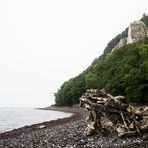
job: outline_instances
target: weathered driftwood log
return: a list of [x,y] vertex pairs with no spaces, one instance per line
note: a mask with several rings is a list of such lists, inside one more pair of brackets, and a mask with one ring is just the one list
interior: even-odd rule
[[92,89],[88,89],[85,94],[82,95],[80,99],[80,106],[86,108],[90,113],[86,120],[87,124],[87,129],[86,127],[85,132],[88,136],[94,132],[101,132],[105,129],[111,132],[117,132],[118,136],[121,137],[125,135],[131,135],[140,134],[145,132],[148,131],[148,106],[140,107],[137,110],[134,106],[126,104],[126,100],[124,96],[119,96],[113,97],[112,95],[108,94],[103,90]]

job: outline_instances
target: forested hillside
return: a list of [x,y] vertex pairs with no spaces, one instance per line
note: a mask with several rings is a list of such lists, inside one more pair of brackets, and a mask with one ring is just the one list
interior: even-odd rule
[[[148,38],[145,38],[135,43],[128,44],[118,49],[113,52],[110,52],[117,42],[122,37],[126,37],[128,28],[126,30],[112,40],[105,49],[103,55],[93,61],[93,63],[82,73],[76,77],[69,80],[65,82],[55,94],[55,99],[56,105],[61,106],[67,106],[75,104],[79,102],[79,97],[89,88],[105,89],[105,90],[113,95],[125,95],[129,102],[139,102],[141,103],[148,102],[148,91],[147,93],[148,87]],[[145,24],[147,27],[148,21],[148,16],[144,15],[141,20],[146,23]]]

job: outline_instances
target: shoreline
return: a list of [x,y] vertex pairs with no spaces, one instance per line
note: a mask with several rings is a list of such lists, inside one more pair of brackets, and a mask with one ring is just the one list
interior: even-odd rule
[[116,134],[106,132],[102,133],[101,132],[93,135],[87,136],[84,133],[85,127],[86,129],[86,124],[85,119],[88,113],[87,111],[82,108],[70,107],[72,108],[66,107],[57,107],[51,108],[47,107],[49,108],[43,108],[49,110],[66,112],[73,113],[72,117],[63,118],[40,123],[29,126],[27,126],[7,132],[3,133],[0,134],[0,148],[6,148],[10,147],[21,148],[35,148],[33,147],[40,148],[46,147],[53,148],[86,148],[90,148],[88,147],[96,148],[100,147],[107,148],[119,148],[123,147],[130,148],[146,148],[148,144],[148,141],[143,141],[141,137],[140,136],[119,138]]
[[[0,133],[0,140],[3,139],[15,137],[23,133],[26,134],[30,132],[43,129],[47,128],[51,128],[55,126],[64,124],[70,122],[78,120],[82,118],[84,118],[84,113],[82,113],[85,112],[84,109],[76,107],[46,107],[44,108],[36,108],[34,109],[45,110],[56,111],[68,113],[72,113],[72,115],[70,117],[60,118],[53,120],[43,122],[35,124],[30,125],[26,125],[22,127],[14,129],[13,130]],[[81,111],[83,110],[83,112]]]

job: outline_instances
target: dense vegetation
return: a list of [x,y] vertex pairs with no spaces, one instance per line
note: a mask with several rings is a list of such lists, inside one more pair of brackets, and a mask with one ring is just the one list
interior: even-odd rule
[[[67,106],[75,104],[79,102],[79,98],[88,88],[101,89],[105,89],[109,93],[113,95],[125,95],[129,102],[139,102],[141,103],[148,102],[148,91],[147,93],[148,87],[148,37],[136,43],[126,45],[118,49],[113,52],[110,52],[113,47],[117,44],[120,39],[127,36],[128,27],[126,30],[117,36],[111,41],[110,41],[108,45],[105,49],[103,55],[95,59],[91,65],[82,73],[76,77],[69,80],[64,83],[61,87],[55,94],[55,99],[56,105],[61,106]],[[148,23],[148,16],[144,15],[141,20],[147,25]]]
[[84,93],[87,88],[92,88],[103,89],[103,88],[108,92],[114,95],[122,95],[126,96],[129,102],[148,102],[148,91],[147,93],[148,87],[148,38],[146,38],[136,43],[126,45],[121,48],[110,53],[105,57],[101,59],[95,59],[94,61],[88,69],[81,74],[75,78],[71,79],[63,84],[59,90],[55,93],[56,101],[56,105],[64,105],[64,106],[73,104],[78,103],[80,95],[81,97],[82,93]]
[[146,26],[147,28],[148,26],[148,15],[144,14],[142,18],[140,19]]
[[55,97],[56,105],[61,106],[69,106],[75,104],[77,104],[79,102],[79,98],[86,89],[85,84],[85,75],[83,74],[81,74],[75,78],[71,79],[63,84],[59,90],[58,90],[56,94],[55,92]]
[[126,28],[125,31],[122,32],[122,33],[118,35],[110,41],[104,51],[104,55],[105,55],[111,51],[119,42],[121,39],[126,38],[127,38],[128,34],[128,28]]

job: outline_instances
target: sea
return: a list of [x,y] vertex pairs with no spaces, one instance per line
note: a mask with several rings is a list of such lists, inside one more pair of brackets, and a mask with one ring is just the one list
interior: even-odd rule
[[45,110],[30,108],[0,108],[0,133],[1,133],[22,127],[27,125],[31,125],[39,123],[46,121],[56,120],[57,119],[62,118],[69,117],[73,114],[69,113],[66,113],[57,111]]

